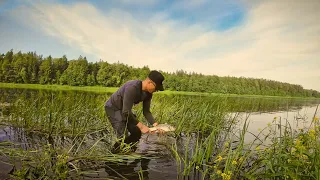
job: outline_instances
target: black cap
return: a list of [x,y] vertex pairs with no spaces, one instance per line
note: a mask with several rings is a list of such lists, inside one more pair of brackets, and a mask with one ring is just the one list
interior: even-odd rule
[[164,77],[160,72],[153,70],[155,71],[151,71],[148,76],[148,78],[152,80],[156,85],[156,90],[162,91],[164,90],[162,82],[164,81]]

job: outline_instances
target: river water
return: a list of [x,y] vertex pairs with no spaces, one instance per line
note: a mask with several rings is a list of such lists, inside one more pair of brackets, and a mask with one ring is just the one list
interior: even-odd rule
[[[277,123],[282,124],[289,123],[292,128],[297,130],[308,126],[314,117],[320,117],[319,109],[317,110],[320,100],[316,99],[302,99],[260,98],[243,98],[236,97],[227,99],[232,111],[228,113],[232,116],[237,115],[239,121],[235,127],[235,130],[241,130],[246,118],[249,123],[248,132],[245,137],[245,141],[249,142],[255,139],[255,135],[268,130],[264,128]],[[172,155],[172,153],[165,144],[170,144],[170,141],[174,142],[174,137],[169,136],[149,135],[144,134],[141,139],[138,145],[137,154],[144,155],[145,158],[129,161],[122,165],[110,163],[105,163],[94,168],[95,172],[83,176],[84,179],[103,179],[107,178],[120,179],[126,178],[129,179],[139,179],[138,171],[142,171],[143,179],[178,179],[178,167]],[[70,104],[77,102],[79,107],[95,107],[89,105],[89,101],[94,101],[97,106],[101,107],[101,103],[105,101],[109,95],[83,92],[58,92],[42,91],[22,89],[0,89],[1,96],[0,101],[0,123],[9,118],[12,111],[11,106],[20,99],[25,103],[35,104],[37,98],[47,99],[53,96],[63,99],[69,99]],[[0,142],[10,142],[19,143],[23,149],[31,149],[39,146],[43,142],[49,142],[56,146],[69,146],[73,143],[68,138],[56,137],[49,141],[45,136],[34,133],[28,133],[22,128],[11,126],[7,122],[0,125]],[[12,170],[12,166],[0,162],[0,177],[7,177],[9,172]],[[19,112],[33,114],[44,107],[36,106],[32,107],[28,106],[22,106]],[[87,144],[94,143],[95,139],[105,136],[108,137],[108,132],[101,131],[94,135],[88,137]],[[205,98],[201,96],[202,103],[208,103],[214,100],[212,97]],[[199,179],[200,174],[192,174],[186,179]],[[79,97],[86,97],[88,98],[80,103]],[[191,98],[196,99],[201,97],[195,97],[186,96],[185,98]],[[59,107],[60,102],[53,102]],[[65,109],[73,105],[69,105],[62,108]],[[101,147],[108,145],[102,143]],[[5,161],[5,157],[0,157]]]

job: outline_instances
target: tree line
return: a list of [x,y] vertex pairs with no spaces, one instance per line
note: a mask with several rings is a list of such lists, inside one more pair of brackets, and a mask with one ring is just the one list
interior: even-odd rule
[[[81,56],[77,59],[68,60],[65,55],[59,58],[45,57],[34,52],[23,53],[20,51],[16,53],[11,50],[4,54],[0,54],[0,82],[37,84],[56,84],[76,86],[92,86],[99,85],[109,87],[118,87],[127,81],[133,79],[144,79],[150,71],[149,66],[139,67],[129,66],[119,62],[113,64],[104,61],[94,62],[88,62],[87,58]],[[181,70],[174,72],[162,72],[166,79],[164,83],[165,88],[169,90],[176,91],[204,92],[215,93],[245,94],[256,95],[296,96],[305,97],[320,97],[320,92],[310,89],[305,89],[300,85],[292,84],[264,79],[237,77],[221,77],[214,75],[205,75],[193,72],[188,72]]]

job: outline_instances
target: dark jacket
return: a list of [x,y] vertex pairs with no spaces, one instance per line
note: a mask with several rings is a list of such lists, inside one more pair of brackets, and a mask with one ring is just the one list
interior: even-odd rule
[[129,119],[127,120],[134,121],[136,125],[138,122],[135,116],[131,111],[133,106],[141,102],[143,102],[143,113],[148,122],[152,125],[155,122],[153,117],[150,111],[150,107],[152,96],[152,94],[148,92],[142,91],[142,81],[138,80],[132,80],[127,82],[123,85],[114,93],[111,96],[105,104],[106,107],[116,110],[120,110],[122,111],[122,115],[124,120]]

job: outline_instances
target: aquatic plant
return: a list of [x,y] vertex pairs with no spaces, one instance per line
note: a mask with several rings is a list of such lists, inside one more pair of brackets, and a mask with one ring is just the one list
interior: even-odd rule
[[[173,159],[177,165],[177,172],[181,178],[185,176],[193,176],[197,179],[201,178],[224,179],[255,179],[259,178],[276,179],[303,179],[319,179],[319,143],[319,117],[315,111],[311,126],[307,126],[300,130],[296,130],[287,119],[276,117],[273,122],[256,134],[249,132],[249,113],[243,118],[244,110],[256,111],[256,105],[268,101],[245,101],[241,104],[226,97],[216,96],[210,99],[206,96],[188,96],[166,95],[159,95],[154,96],[151,110],[159,123],[168,123],[176,127],[176,131],[172,134],[163,135],[164,145],[171,150]],[[5,161],[15,167],[11,174],[13,178],[56,178],[63,179],[70,177],[90,176],[96,173],[93,169],[106,168],[123,178],[127,178],[105,163],[125,164],[131,160],[147,158],[140,155],[129,154],[131,146],[122,143],[122,153],[115,155],[110,152],[113,143],[117,140],[104,112],[103,105],[108,96],[89,93],[73,93],[42,91],[21,96],[11,99],[7,114],[1,114],[1,125],[17,128],[14,132],[21,132],[20,137],[29,137],[21,142],[0,142],[0,151],[1,155],[11,161]],[[261,110],[283,110],[285,102],[277,105],[271,105]],[[142,106],[138,105],[133,108],[139,119],[146,123],[142,115]],[[255,137],[250,143],[245,139],[248,133]],[[144,179],[143,170],[137,172],[140,179]],[[303,116],[297,121],[301,122],[308,117]],[[243,126],[239,129],[235,128],[239,123]]]

